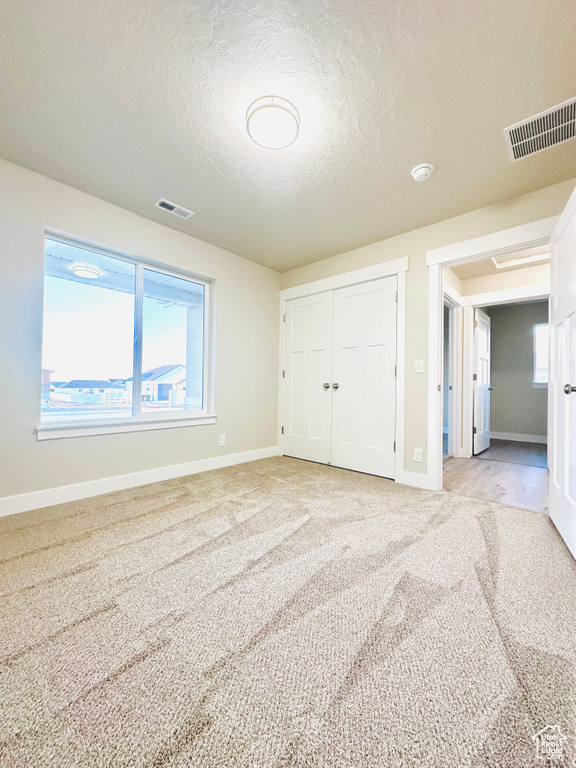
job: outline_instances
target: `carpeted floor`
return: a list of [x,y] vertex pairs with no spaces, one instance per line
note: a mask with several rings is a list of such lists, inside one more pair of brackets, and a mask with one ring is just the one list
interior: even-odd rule
[[534,733],[557,724],[565,736],[563,759],[551,765],[575,765],[576,566],[547,516],[446,493],[416,490],[376,478],[286,458],[275,458],[20,515],[0,520],[1,591],[0,766],[12,768],[167,768],[377,768],[411,766],[422,768],[521,768],[548,764],[536,757]]

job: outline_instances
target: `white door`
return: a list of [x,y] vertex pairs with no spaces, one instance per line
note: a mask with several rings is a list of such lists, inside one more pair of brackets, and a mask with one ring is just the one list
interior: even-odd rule
[[474,383],[474,420],[473,453],[477,454],[489,448],[490,444],[490,342],[491,318],[479,309],[475,309],[475,335],[476,379]]
[[556,527],[572,553],[576,558],[576,189],[553,233],[551,244],[551,261],[552,275],[550,305],[550,343],[549,420],[550,515]]
[[332,465],[391,478],[395,477],[395,396],[397,277],[392,276],[371,282],[336,290],[334,294],[334,347],[332,388]]
[[333,292],[329,291],[308,297],[287,301],[284,343],[284,365],[283,418],[284,430],[283,451],[285,455],[326,463],[330,462],[331,425]]

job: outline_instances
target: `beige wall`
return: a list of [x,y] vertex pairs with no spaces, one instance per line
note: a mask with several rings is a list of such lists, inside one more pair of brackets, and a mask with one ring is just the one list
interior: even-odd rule
[[455,274],[452,269],[446,267],[444,270],[443,275],[445,282],[451,286],[463,296],[463,282],[458,275]]
[[462,296],[471,296],[500,290],[504,290],[543,284],[550,286],[551,272],[549,263],[531,267],[477,277],[462,280],[453,270],[447,267],[443,272],[444,280]]
[[[576,183],[574,179],[448,220],[287,272],[281,275],[281,288],[286,288],[346,272],[403,256],[409,256],[410,267],[407,277],[406,378],[405,400],[406,406],[405,431],[405,467],[407,471],[426,473],[427,419],[427,375],[414,374],[414,359],[427,359],[428,331],[428,276],[425,262],[426,251],[518,225],[560,214],[564,207]],[[424,463],[414,463],[412,459],[414,447],[424,448]]]
[[[406,470],[426,473],[427,374],[414,374],[414,359],[427,359],[428,279],[425,256],[427,250],[560,213],[576,182],[570,181],[322,261],[280,275],[223,250],[167,228],[61,184],[0,160],[0,218],[2,237],[0,260],[0,496],[7,496],[271,446],[277,443],[278,286],[285,288],[403,256],[411,259],[407,280]],[[124,434],[37,441],[33,430],[39,421],[43,274],[43,229],[50,228],[115,249],[216,279],[216,344],[215,377],[217,424]],[[424,448],[424,463],[412,462],[413,447]],[[227,448],[218,449],[218,434],[227,434]]]
[[507,272],[473,278],[469,278],[461,281],[461,295],[466,296],[487,293],[494,291],[511,289],[535,285],[544,284],[550,285],[550,264],[545,264]]
[[491,384],[495,388],[491,396],[491,431],[546,436],[547,432],[547,388],[533,388],[533,353],[534,349],[533,334],[534,324],[548,323],[548,302],[536,302],[532,303],[493,306],[483,309],[491,318]]
[[[51,180],[0,160],[0,399],[0,497],[76,483],[277,445],[278,273]],[[33,431],[39,422],[43,278],[43,229],[50,228],[128,253],[215,279],[216,320],[215,397],[217,424],[131,433],[51,440],[38,442]],[[217,448],[219,434],[227,434],[227,448]]]

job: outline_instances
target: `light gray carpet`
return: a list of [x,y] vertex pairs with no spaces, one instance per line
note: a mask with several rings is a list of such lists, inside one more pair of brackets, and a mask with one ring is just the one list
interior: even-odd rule
[[410,489],[385,480],[286,458],[274,458],[0,520],[0,655],[0,765],[12,768],[80,768],[145,766],[149,768],[377,768],[407,766],[422,768],[523,768],[540,765],[532,736],[546,725],[558,725],[567,738],[561,765],[574,766],[576,566],[546,515],[453,495]]

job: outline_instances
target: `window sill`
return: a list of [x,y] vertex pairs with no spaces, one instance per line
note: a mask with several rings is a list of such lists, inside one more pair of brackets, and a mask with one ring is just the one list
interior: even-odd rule
[[547,389],[548,387],[548,383],[534,382],[533,383],[533,388],[538,389]]
[[215,424],[217,419],[216,414],[203,414],[199,415],[155,417],[150,419],[144,418],[123,421],[119,420],[95,423],[96,422],[85,422],[42,425],[36,428],[37,440],[44,440],[99,435],[132,432]]

